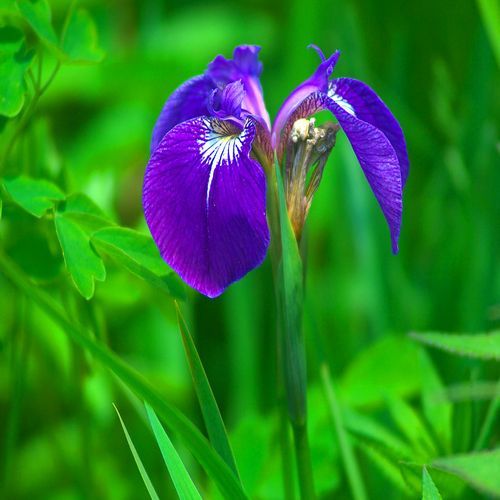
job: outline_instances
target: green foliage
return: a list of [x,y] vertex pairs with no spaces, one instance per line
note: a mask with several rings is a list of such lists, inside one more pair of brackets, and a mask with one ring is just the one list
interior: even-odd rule
[[[307,351],[308,429],[316,491],[320,498],[372,498],[440,498],[464,500],[498,496],[499,326],[498,138],[498,1],[461,2],[425,0],[334,3],[314,1],[230,3],[139,1],[105,3],[86,0],[0,0],[0,463],[0,498],[142,498],[147,494],[129,451],[139,457],[160,498],[177,498],[176,485],[167,476],[142,405],[145,401],[166,456],[194,496],[193,483],[204,498],[285,498],[282,462],[290,463],[290,488],[298,491],[293,453],[283,458],[277,355],[276,322],[297,331],[303,294],[307,304],[303,340]],[[282,299],[289,317],[277,318],[269,261],[212,302],[189,290],[162,260],[142,217],[141,189],[151,130],[166,97],[185,80],[201,72],[219,52],[228,58],[237,43],[261,44],[262,82],[269,114],[274,117],[285,96],[317,68],[317,56],[305,48],[312,41],[329,53],[338,47],[342,53],[333,77],[352,76],[370,84],[400,120],[409,148],[411,168],[404,196],[404,220],[398,257],[390,255],[386,225],[345,135],[340,131],[305,227],[299,253],[281,206],[282,224],[272,236],[271,256],[280,255],[283,238],[285,260],[275,269],[284,283]],[[125,440],[112,408],[114,401],[126,419]],[[184,299],[180,323],[174,300]],[[278,203],[267,214],[279,218]],[[305,372],[297,374],[305,394]],[[333,120],[330,115],[319,114],[318,121]],[[278,195],[272,182],[268,194]]]
[[146,403],[146,409],[149,421],[154,433],[158,445],[161,451],[163,458],[168,469],[180,500],[191,500],[202,499],[183,463],[157,417],[153,409]]
[[458,334],[436,333],[432,332],[426,333],[414,333],[410,336],[423,343],[458,355],[475,358],[500,360],[500,331],[490,332],[492,333],[471,335]]
[[158,500],[159,498],[147,472],[138,453],[117,407],[115,405],[115,409],[119,419],[129,447],[146,488],[152,500]]
[[422,500],[442,500],[442,497],[432,479],[427,469],[424,466],[422,473]]

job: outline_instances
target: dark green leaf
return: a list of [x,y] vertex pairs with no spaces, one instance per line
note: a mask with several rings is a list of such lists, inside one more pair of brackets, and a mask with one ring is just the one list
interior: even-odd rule
[[500,496],[500,448],[490,451],[458,455],[448,457],[438,458],[432,462],[432,466],[449,472],[458,476],[474,488],[484,493],[496,496]]
[[0,271],[17,287],[37,304],[59,324],[63,330],[72,340],[91,354],[119,378],[142,400],[148,403],[164,421],[171,431],[177,434],[187,448],[192,452],[225,497],[237,500],[247,498],[238,480],[231,470],[196,427],[177,409],[169,404],[144,378],[117,356],[97,341],[83,328],[68,319],[59,304],[53,300],[51,296],[31,283],[27,277],[13,262],[0,252]]
[[0,27],[0,114],[8,117],[12,117],[18,114],[22,109],[25,99],[26,88],[25,81],[25,74],[32,60],[33,53],[27,51],[24,42],[24,37],[21,31],[16,28],[9,26]]
[[41,217],[48,210],[54,207],[54,202],[58,200],[62,200],[66,197],[59,188],[54,184],[44,179],[34,179],[22,176],[4,179],[3,183],[6,190],[15,202],[28,212],[37,217]]
[[96,63],[101,61],[104,57],[104,53],[98,44],[97,30],[94,22],[86,10],[79,8],[72,11],[68,23],[62,42],[62,49],[68,58],[67,62],[76,63]]
[[59,239],[63,253],[66,267],[71,276],[76,287],[82,296],[88,300],[94,295],[94,280],[104,281],[106,274],[104,264],[100,257],[90,245],[89,237],[77,223],[66,217],[64,212],[57,211],[55,218],[55,223],[57,235]]
[[188,472],[155,413],[149,404],[146,403],[145,405],[149,421],[152,428],[158,445],[161,451],[163,458],[168,469],[173,483],[180,500],[201,500],[201,497]]
[[223,420],[206,374],[190,333],[178,307],[177,308],[178,322],[186,355],[188,361],[198,400],[210,440],[214,447],[229,466],[233,469],[234,473],[238,476],[238,472]]
[[423,468],[422,485],[422,500],[442,500],[442,497],[432,479],[432,478],[425,467]]
[[411,337],[425,344],[459,355],[474,358],[500,360],[500,331],[494,331],[490,333],[477,334],[471,335],[430,332],[422,333],[411,333]]
[[161,258],[152,238],[134,230],[120,227],[109,227],[100,230],[92,235],[92,241],[98,250],[107,254],[134,274],[176,298],[184,299],[185,295],[184,290],[178,279]]
[[122,427],[124,433],[129,447],[141,476],[148,492],[152,500],[160,500],[153,485],[131,438],[123,420],[119,412],[117,407],[113,405],[114,406]]

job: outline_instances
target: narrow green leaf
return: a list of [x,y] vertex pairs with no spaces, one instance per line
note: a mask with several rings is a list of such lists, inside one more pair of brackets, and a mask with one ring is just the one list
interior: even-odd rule
[[425,344],[459,355],[474,358],[500,360],[500,331],[494,331],[490,333],[486,333],[470,335],[441,333],[433,332],[419,333],[415,332],[410,334],[411,337]]
[[429,356],[423,348],[420,353],[421,357],[422,381],[422,404],[425,417],[431,426],[436,436],[439,440],[445,450],[449,451],[451,444],[452,412],[453,407],[445,394],[445,389],[437,372]]
[[247,498],[237,478],[231,470],[201,433],[185,415],[166,401],[162,397],[144,378],[117,356],[96,340],[81,326],[67,319],[66,315],[58,303],[53,300],[51,296],[31,283],[29,279],[17,265],[0,251],[0,271],[17,287],[37,304],[60,325],[65,333],[77,344],[86,350],[111,371],[141,399],[149,404],[163,420],[167,427],[178,436],[199,462],[206,471],[209,477],[213,480],[224,497],[237,500]]
[[477,2],[482,19],[494,54],[498,65],[500,66],[500,32],[498,27],[500,26],[500,5],[498,0],[477,0]]
[[479,491],[489,495],[500,496],[500,447],[492,451],[489,451],[438,458],[432,462],[432,466],[449,472],[458,476],[474,488]]
[[433,481],[426,467],[423,468],[422,485],[422,500],[442,500],[442,497],[436,486]]
[[179,328],[182,336],[183,344],[197,396],[211,443],[231,469],[238,477],[238,472],[223,420],[205,371],[195,345],[188,328],[177,305],[176,305]]
[[62,45],[63,50],[68,59],[66,62],[71,63],[96,63],[102,61],[104,53],[98,44],[97,30],[93,20],[87,11],[81,8],[73,10],[68,21],[67,27],[63,36]]
[[0,27],[0,115],[11,117],[16,116],[21,110],[24,104],[26,91],[25,74],[31,63],[33,56],[33,52],[26,49],[23,33],[16,28],[9,26]]
[[307,384],[305,352],[303,341],[302,328],[303,293],[303,272],[302,263],[296,239],[288,216],[282,178],[279,165],[275,164],[275,169],[280,227],[280,238],[282,250],[282,258],[279,272],[282,286],[278,286],[280,301],[282,328],[284,374],[288,405],[289,415],[293,423],[299,423],[304,421],[306,413],[306,390]]
[[92,241],[98,250],[112,257],[118,264],[122,265],[134,274],[170,295],[181,300],[185,299],[184,287],[176,276],[161,258],[157,248],[151,237],[131,229],[119,227],[108,227],[95,232],[92,236]]
[[37,217],[41,217],[48,210],[54,207],[54,202],[58,200],[63,200],[65,197],[64,193],[54,184],[44,179],[34,179],[24,176],[4,179],[3,183],[6,190],[15,202],[28,212]]
[[148,492],[152,500],[160,500],[146,470],[135,447],[127,429],[123,420],[120,414],[116,405],[113,405],[115,409],[121,424],[124,433],[128,444],[141,476]]
[[17,0],[18,7],[23,16],[38,36],[48,47],[53,48],[57,47],[58,41],[57,37],[52,25],[52,17],[49,2],[46,0]]
[[180,500],[193,500],[202,499],[187,470],[155,413],[149,404],[145,403],[148,418],[164,460],[167,467]]
[[415,451],[421,454],[422,458],[428,458],[436,455],[436,450],[433,442],[419,415],[411,406],[401,399],[395,398],[390,398],[388,402],[390,412],[393,420],[401,431],[412,445]]

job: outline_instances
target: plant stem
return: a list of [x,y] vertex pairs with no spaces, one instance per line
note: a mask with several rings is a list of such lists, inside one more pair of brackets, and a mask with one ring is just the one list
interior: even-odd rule
[[314,490],[313,475],[306,423],[298,424],[293,425],[294,440],[295,446],[295,452],[297,461],[297,465],[301,498],[305,500],[311,500],[316,498]]
[[320,369],[321,378],[324,390],[328,401],[329,407],[336,433],[339,444],[343,462],[353,498],[356,500],[366,500],[367,496],[361,476],[351,445],[349,438],[344,427],[342,413],[340,405],[338,401],[334,385],[331,379],[330,371],[326,362],[322,362]]
[[[490,403],[478,438],[474,448],[475,451],[479,451],[485,447],[487,443],[496,420],[498,410],[500,407],[500,397],[496,396]],[[500,387],[500,381],[497,385],[497,387]]]

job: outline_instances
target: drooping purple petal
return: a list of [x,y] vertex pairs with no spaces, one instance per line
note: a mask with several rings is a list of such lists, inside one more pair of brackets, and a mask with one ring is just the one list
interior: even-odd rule
[[143,200],[146,221],[163,258],[189,285],[210,297],[218,296],[230,284],[239,279],[264,260],[269,241],[269,234],[265,212],[266,194],[265,177],[261,166],[249,156],[255,134],[255,126],[251,119],[247,120],[243,129],[238,129],[230,122],[208,117],[199,117],[179,124],[164,136],[148,163],[144,181]]
[[207,102],[215,87],[215,85],[211,78],[205,75],[199,75],[187,81],[175,90],[166,101],[154,127],[152,136],[151,147],[151,152],[155,152],[154,151],[166,133],[179,123],[189,119],[208,114],[207,106]]
[[206,74],[213,79],[213,81],[222,86],[235,81],[241,80],[244,86],[246,94],[242,106],[244,110],[263,119],[268,129],[270,130],[270,118],[264,103],[262,87],[259,78],[262,71],[262,63],[258,58],[260,47],[248,45],[243,45],[235,48],[232,61],[227,59],[221,55],[217,56],[209,65]]
[[[276,148],[279,142],[282,130],[291,115],[304,99],[316,92],[327,92],[328,84],[328,79],[334,68],[340,55],[338,50],[327,59],[324,58],[323,54],[319,51],[322,61],[313,75],[297,87],[286,99],[279,110],[273,125],[272,132],[272,145]],[[320,50],[316,47],[312,46],[316,50]]]
[[[285,143],[296,120],[310,116],[321,110],[328,109],[333,113],[348,138],[366,177],[387,221],[390,230],[393,253],[397,253],[402,213],[402,180],[399,160],[393,146],[384,133],[373,125],[357,117],[346,103],[339,103],[323,93],[317,92],[309,96],[298,105],[290,116],[283,128],[281,145]],[[278,151],[279,155],[283,156],[283,151]]]
[[404,186],[408,175],[409,163],[405,139],[401,128],[398,122],[385,104],[375,92],[368,86],[362,82],[351,78],[339,78],[331,81],[329,85],[328,94],[338,105],[351,114],[354,113],[356,117],[371,124],[384,133],[396,152],[401,170],[402,184]]

